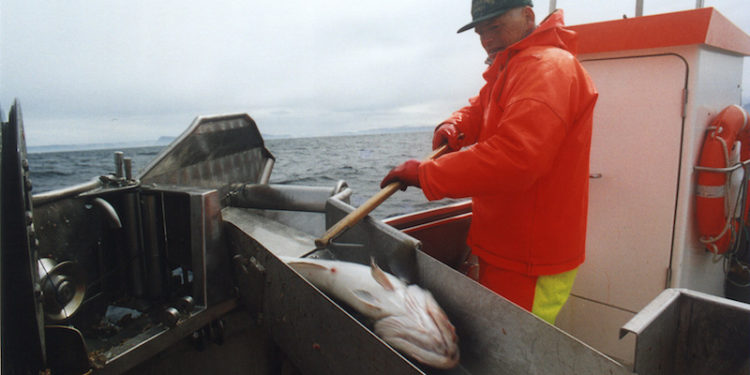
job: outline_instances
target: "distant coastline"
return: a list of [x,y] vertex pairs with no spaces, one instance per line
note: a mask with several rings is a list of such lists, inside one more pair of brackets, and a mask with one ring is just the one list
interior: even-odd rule
[[[156,146],[166,146],[176,138],[172,136],[161,136],[155,141],[150,141],[146,140],[133,142],[80,144],[64,145],[27,146],[27,152],[32,153],[60,152],[71,151],[104,150],[110,149],[123,148],[151,147]],[[311,135],[298,136],[287,134],[261,134],[264,140],[301,138],[332,137],[383,134],[423,132],[432,132],[434,129],[434,125],[408,125],[406,126],[383,128],[375,128],[356,131],[342,132],[332,134],[309,136]],[[750,114],[750,102],[741,106]]]
[[[127,142],[95,143],[87,144],[55,145],[33,146],[27,146],[28,153],[40,153],[74,151],[103,150],[121,148],[132,148],[143,147],[166,146],[178,137],[168,136],[161,136],[156,141],[150,140]],[[358,131],[344,132],[327,135],[321,135],[321,137],[327,137],[348,136],[382,134],[401,133],[407,133],[427,131],[432,131],[435,126],[402,126],[400,127],[367,129]],[[308,138],[312,136],[296,136],[285,134],[262,134],[263,140],[299,138]]]
[[132,148],[143,147],[164,146],[168,144],[177,137],[174,137],[161,136],[155,141],[145,141],[123,142],[101,143],[81,144],[59,145],[31,146],[27,146],[27,152],[32,153],[63,152],[68,151],[79,151],[104,150],[118,148]]

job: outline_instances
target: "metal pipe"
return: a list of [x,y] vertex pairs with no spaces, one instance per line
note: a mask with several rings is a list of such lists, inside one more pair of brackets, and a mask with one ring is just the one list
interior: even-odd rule
[[266,161],[262,175],[261,175],[259,183],[262,184],[266,184],[270,181],[270,177],[275,161],[273,158],[268,158]]
[[89,182],[43,193],[32,195],[32,202],[35,207],[38,207],[45,204],[64,199],[70,197],[101,187],[102,183],[98,177]]
[[703,171],[719,173],[726,173],[731,172],[740,168],[750,166],[750,160],[746,160],[741,162],[740,162],[728,167],[720,168],[711,167],[695,166],[692,168],[696,171]]
[[642,0],[636,0],[636,6],[635,15],[636,17],[640,17],[643,16],[643,9],[644,1]]
[[163,235],[163,229],[161,225],[161,217],[156,195],[141,195],[142,207],[143,239],[143,245],[146,264],[146,282],[148,295],[151,299],[160,300],[163,295],[164,276],[162,256],[163,252],[160,231]]
[[138,209],[138,204],[137,193],[123,194],[123,217],[124,221],[123,230],[124,256],[129,267],[127,276],[130,292],[136,297],[142,297],[144,293],[143,258],[139,238],[140,221]]
[[549,13],[552,13],[556,8],[557,10],[556,4],[556,0],[550,0],[549,5]]
[[239,186],[235,185],[232,187],[233,191],[229,194],[229,205],[236,207],[313,212],[325,212],[326,200],[333,195],[339,193],[340,187],[332,188],[303,186],[267,184],[248,184]]
[[350,198],[352,194],[352,190],[349,188],[345,188],[345,189],[339,192],[332,197],[348,204],[350,200]]
[[126,180],[132,180],[132,158],[128,157],[127,157],[123,159],[124,165],[125,176]]
[[117,151],[115,153],[114,151],[115,172],[115,177],[118,178],[122,178],[123,176],[123,152]]
[[334,194],[337,194],[341,192],[345,189],[348,188],[348,185],[345,180],[339,180],[337,183],[335,188],[334,189]]
[[696,8],[703,8],[704,6],[704,0],[696,0]]

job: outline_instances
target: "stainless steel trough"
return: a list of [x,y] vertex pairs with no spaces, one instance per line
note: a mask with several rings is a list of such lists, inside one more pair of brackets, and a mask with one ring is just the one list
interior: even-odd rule
[[[229,207],[222,211],[231,250],[235,254],[241,299],[263,322],[277,343],[295,365],[305,373],[368,374],[396,373],[413,374],[431,373],[482,374],[626,374],[631,372],[616,362],[490,291],[467,277],[419,250],[420,243],[413,238],[382,223],[368,218],[348,231],[338,241],[358,244],[362,246],[333,247],[324,256],[366,263],[370,256],[382,259],[387,266],[394,265],[381,257],[385,253],[393,253],[397,247],[403,255],[409,248],[418,268],[417,283],[431,291],[456,326],[462,358],[459,366],[449,372],[426,368],[410,361],[392,349],[370,331],[368,322],[326,296],[280,261],[277,256],[300,256],[308,251],[315,236],[273,220],[268,220],[264,210]],[[325,213],[330,224],[354,208],[334,196],[328,199]]]
[[666,289],[626,324],[621,330],[621,337],[631,333],[636,336],[634,371],[641,375],[664,374],[750,374],[750,305],[686,289]]

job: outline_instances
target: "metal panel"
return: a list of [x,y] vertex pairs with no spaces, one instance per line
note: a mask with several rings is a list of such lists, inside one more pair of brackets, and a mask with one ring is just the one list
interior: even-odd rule
[[587,343],[597,342],[596,349],[606,354],[621,363],[632,368],[635,344],[635,339],[629,336],[618,340],[618,329],[632,318],[636,314],[579,297],[571,295],[557,317],[556,326],[564,330],[566,329],[558,323],[564,322],[565,326],[576,326],[575,337],[580,340]]
[[202,306],[209,306],[232,296],[232,280],[226,271],[231,269],[231,262],[222,238],[222,225],[220,196],[217,190],[186,187],[171,186],[158,189],[144,189],[142,195],[159,195],[165,211],[164,217],[168,257],[175,263],[180,263],[191,271],[193,288],[191,292],[196,304]]
[[[363,220],[353,226],[334,239],[328,247],[337,259],[364,264],[369,264],[372,257],[385,270],[409,283],[414,283],[418,281],[415,252],[421,248],[421,243],[417,240],[380,221],[374,219],[367,215]],[[327,200],[326,227],[330,227],[351,212],[355,208],[335,197]]]
[[636,334],[636,342],[634,371],[641,375],[664,374],[750,374],[750,305],[685,289],[666,289],[622,328],[621,336],[631,333]]
[[273,163],[273,157],[267,149],[253,119],[246,114],[228,115],[196,118],[188,129],[157,156],[141,173],[140,180],[145,184],[176,185],[221,189],[234,182],[263,183],[270,173],[267,166]]
[[120,374],[163,351],[202,327],[233,310],[237,305],[237,301],[233,299],[225,301],[207,309],[197,309],[181,320],[179,324],[170,328],[162,324],[147,324],[137,327],[142,330],[138,334],[124,340],[119,345],[111,347],[105,352],[91,351],[89,355],[97,370],[96,375],[111,375]]
[[[431,291],[456,326],[462,358],[459,367],[447,372],[418,367],[391,349],[371,332],[366,324],[357,320],[357,315],[336,304],[277,259],[276,255],[302,255],[313,240],[311,236],[268,220],[248,210],[230,207],[222,211],[227,228],[231,250],[239,254],[247,272],[239,277],[241,299],[251,306],[263,305],[259,312],[274,338],[294,363],[306,372],[339,374],[360,373],[440,373],[463,374],[630,374],[626,368],[473,281],[420,251],[414,252],[418,284]],[[367,252],[382,256],[388,241],[403,239],[405,245],[413,242],[407,237],[382,223],[367,219],[351,229],[339,240],[350,242],[356,239],[368,247],[345,249],[332,249],[332,253],[357,259]],[[339,215],[353,208],[329,198],[333,215]],[[262,295],[262,303],[258,303],[258,295]]]
[[460,269],[469,254],[470,250],[466,244],[466,240],[472,218],[471,201],[467,201],[397,217],[387,219],[383,222],[388,224],[421,241],[422,245],[421,250],[436,259],[456,269]]
[[[246,285],[257,289],[241,289],[240,294],[243,301],[251,300],[271,335],[292,362],[306,373],[313,374],[421,374],[424,373],[387,345],[348,312],[331,300],[278,259],[274,254],[289,254],[289,250],[284,244],[284,234],[288,232],[293,237],[292,244],[306,238],[303,242],[312,245],[313,237],[265,219],[258,220],[258,216],[246,210],[235,208],[226,208],[223,212],[230,249],[248,262],[261,266],[255,269],[256,274],[247,284],[243,283],[243,275],[238,276],[240,286]],[[259,307],[257,299],[252,297],[259,294],[263,296]],[[263,282],[259,282],[256,277],[262,273]],[[261,235],[253,238],[251,232]]]
[[276,258],[269,257],[265,264],[268,271],[266,302],[264,312],[271,330],[280,346],[286,349],[287,356],[300,367],[314,374],[421,374],[420,370],[383,342],[350,314],[337,305]]
[[456,327],[461,351],[461,365],[467,372],[477,374],[574,374],[578,375],[621,374],[631,374],[628,369],[557,328],[547,323],[472,280],[423,253],[417,252],[417,261],[421,277],[420,285],[431,291]]

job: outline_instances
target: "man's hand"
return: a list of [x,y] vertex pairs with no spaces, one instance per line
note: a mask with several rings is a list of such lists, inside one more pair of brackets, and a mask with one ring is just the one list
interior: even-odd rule
[[444,144],[448,145],[449,152],[457,151],[461,148],[461,144],[460,140],[463,138],[463,134],[459,132],[455,125],[451,123],[443,123],[436,128],[433,136],[432,149],[434,150]]
[[380,187],[383,188],[392,183],[397,181],[403,184],[401,191],[405,190],[409,186],[415,186],[421,188],[419,180],[418,170],[421,162],[415,159],[411,159],[397,166],[390,171],[381,182]]

